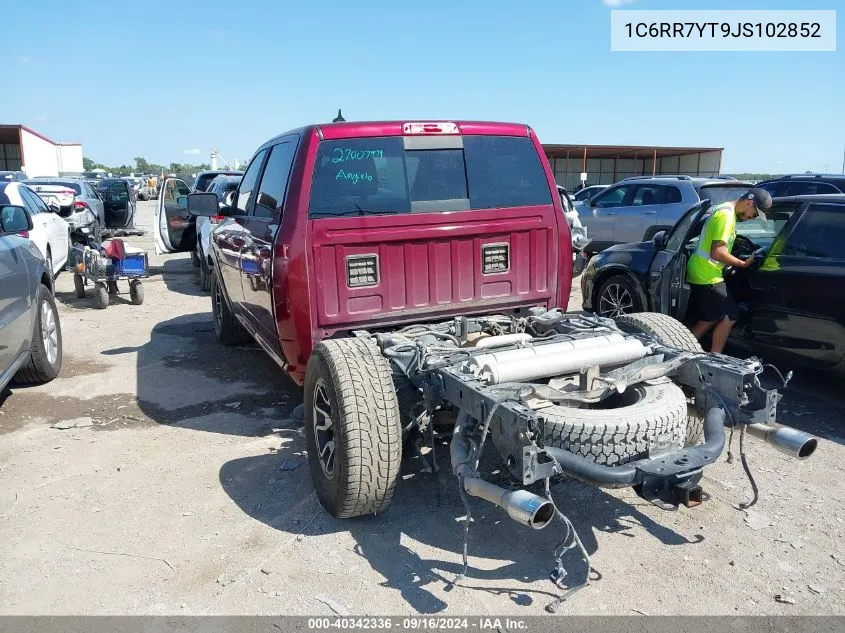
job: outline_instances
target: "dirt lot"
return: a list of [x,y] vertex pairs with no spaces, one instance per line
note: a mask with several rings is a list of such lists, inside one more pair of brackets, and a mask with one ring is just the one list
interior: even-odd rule
[[[454,479],[444,467],[437,475],[424,474],[417,459],[406,459],[394,503],[385,515],[341,522],[323,512],[312,491],[302,437],[289,413],[300,400],[299,392],[257,347],[224,348],[214,341],[208,295],[200,291],[188,257],[152,257],[152,278],[146,282],[146,303],[137,307],[118,297],[106,311],[95,310],[93,298],[76,299],[68,273],[56,282],[64,336],[64,367],[59,379],[44,387],[7,391],[0,399],[0,606],[2,614],[329,614],[334,611],[360,614],[428,612],[531,615],[542,613],[557,590],[546,578],[553,567],[552,550],[562,534],[559,523],[535,533],[512,522],[499,510],[474,500],[468,577],[457,586],[451,583],[460,570],[464,512]],[[845,460],[845,409],[838,384],[820,376],[800,376],[786,395],[780,421],[818,434],[824,441],[811,461],[795,462],[754,440],[747,441],[750,461],[761,490],[760,503],[746,514],[733,506],[749,497],[749,487],[739,464],[720,463],[708,470],[704,482],[713,499],[698,509],[664,513],[628,491],[602,491],[575,483],[557,483],[553,489],[557,502],[574,523],[593,559],[594,582],[566,602],[560,612],[579,614],[845,614]],[[574,552],[566,562],[573,582],[585,572]],[[140,203],[140,225],[151,225],[152,203]],[[78,418],[75,428],[54,428],[57,423]],[[132,240],[153,252],[150,237]],[[442,465],[449,459],[444,447],[437,454]]]

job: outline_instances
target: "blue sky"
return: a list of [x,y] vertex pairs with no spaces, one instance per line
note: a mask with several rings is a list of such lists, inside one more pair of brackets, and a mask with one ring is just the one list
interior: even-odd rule
[[213,146],[229,160],[245,160],[267,138],[299,125],[330,120],[341,106],[347,119],[480,119],[521,121],[532,125],[545,143],[725,146],[724,172],[841,170],[845,142],[845,65],[844,10],[837,15],[839,51],[823,53],[626,53],[610,52],[610,3],[637,9],[845,9],[843,2],[777,1],[700,2],[693,0],[593,0],[533,2],[455,1],[260,2],[256,0],[122,3],[93,1],[73,4],[56,0],[30,0],[6,9],[2,58],[5,74],[0,123],[23,123],[58,141],[82,141],[85,155],[107,164],[130,163],[136,155],[154,162],[206,162]]

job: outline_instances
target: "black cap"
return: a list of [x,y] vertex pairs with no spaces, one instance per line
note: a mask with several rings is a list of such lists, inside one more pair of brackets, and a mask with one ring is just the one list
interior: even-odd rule
[[771,208],[772,204],[772,198],[769,192],[764,189],[755,187],[751,189],[745,194],[742,197],[743,200],[752,200],[758,212],[763,212]]

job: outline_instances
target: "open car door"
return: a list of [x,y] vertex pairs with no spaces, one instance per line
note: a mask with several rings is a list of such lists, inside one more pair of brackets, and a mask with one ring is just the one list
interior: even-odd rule
[[157,254],[191,251],[196,245],[195,219],[189,213],[187,207],[187,197],[190,191],[189,187],[184,181],[174,178],[166,178],[162,184],[155,212],[155,245]]
[[685,318],[690,296],[690,288],[685,278],[687,261],[700,235],[704,221],[710,208],[709,199],[696,204],[686,212],[671,230],[660,239],[660,233],[653,238],[663,243],[656,253],[649,268],[648,287],[650,303],[654,310],[672,316],[681,321]]
[[108,228],[124,228],[130,225],[132,221],[132,206],[131,193],[127,183],[124,181],[117,181],[110,184],[100,192],[103,201],[106,226]]

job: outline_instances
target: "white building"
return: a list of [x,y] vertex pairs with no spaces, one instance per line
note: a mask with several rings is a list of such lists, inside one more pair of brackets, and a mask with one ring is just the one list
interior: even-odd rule
[[77,175],[83,172],[83,157],[81,143],[58,143],[31,129],[19,124],[0,125],[0,171],[24,171],[28,177],[70,175]]

